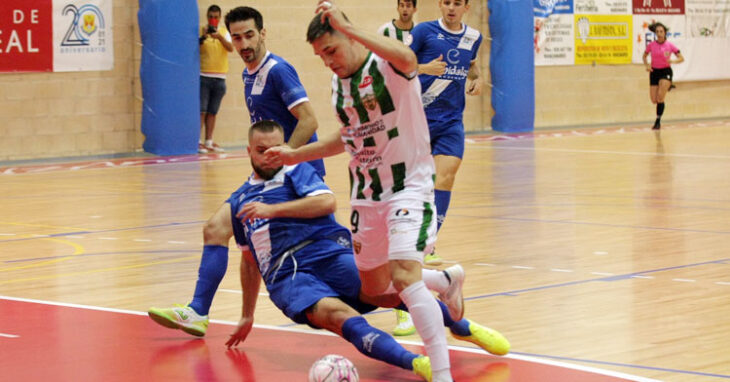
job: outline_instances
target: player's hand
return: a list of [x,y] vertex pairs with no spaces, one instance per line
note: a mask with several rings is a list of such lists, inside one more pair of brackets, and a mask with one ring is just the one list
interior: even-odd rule
[[253,323],[253,317],[242,317],[239,321],[236,329],[233,334],[230,335],[230,337],[226,343],[227,348],[238,346],[237,345],[245,340],[252,329]]
[[286,145],[281,145],[279,146],[271,147],[267,149],[264,153],[264,160],[269,167],[275,168],[279,167],[283,165],[291,165],[297,163],[294,158],[294,149]]
[[439,57],[433,60],[426,64],[419,65],[419,73],[435,76],[440,76],[445,73],[447,64],[443,60],[443,55],[440,55]]
[[220,40],[224,39],[223,38],[223,37],[220,33],[216,32],[212,33],[209,33],[209,35],[213,38]]
[[481,94],[482,90],[482,82],[480,78],[478,78],[471,80],[467,79],[466,86],[466,92],[468,95],[477,96]]
[[260,202],[251,202],[246,204],[237,212],[236,217],[243,221],[252,221],[255,219],[267,219],[275,217],[276,208],[272,205]]
[[342,12],[338,9],[333,0],[319,0],[315,12],[315,14],[322,12],[322,22],[326,19],[328,20],[330,25],[336,30],[343,32],[349,25],[350,27],[350,22],[346,20]]
[[646,71],[651,73],[653,71],[652,67],[647,65],[645,68],[646,68]]

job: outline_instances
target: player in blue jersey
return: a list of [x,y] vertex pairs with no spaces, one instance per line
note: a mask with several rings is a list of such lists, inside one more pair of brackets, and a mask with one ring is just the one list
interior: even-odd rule
[[[375,309],[372,304],[395,306],[401,302],[396,295],[369,298],[360,293],[361,286],[354,260],[349,230],[336,222],[332,214],[336,208],[334,195],[311,166],[307,164],[288,166],[270,167],[263,161],[264,153],[268,148],[284,145],[283,130],[276,122],[263,120],[253,125],[249,132],[249,152],[254,172],[214,215],[214,219],[224,222],[222,230],[205,239],[225,243],[233,236],[243,252],[240,271],[243,294],[243,314],[235,331],[227,342],[227,346],[235,346],[246,339],[252,328],[255,307],[262,277],[272,302],[287,316],[296,322],[332,331],[349,341],[365,355],[414,372],[428,380],[431,372],[429,359],[407,351],[389,335],[370,326],[360,314]],[[472,342],[495,354],[506,354],[509,345],[498,333],[464,319],[454,322],[442,302],[440,306],[444,321],[457,338]],[[162,325],[195,334],[196,324],[203,322],[207,328],[207,317],[200,317],[191,307],[178,307],[167,310],[150,310],[150,317]]]
[[[462,23],[462,18],[469,8],[468,0],[438,0],[442,18],[437,20],[418,24],[412,31],[410,47],[415,52],[418,59],[423,102],[428,122],[433,156],[436,168],[435,197],[438,225],[439,230],[448,212],[455,177],[461,163],[464,151],[464,136],[463,113],[465,105],[465,94],[476,95],[481,94],[482,82],[476,56],[482,40],[481,32]],[[445,71],[437,76],[422,70],[440,60],[446,63]],[[425,257],[426,264],[437,265],[443,261],[434,252]]]
[[[268,51],[265,46],[266,32],[263,23],[263,17],[256,9],[249,7],[237,7],[228,12],[225,17],[226,26],[230,32],[235,50],[239,53],[246,66],[242,75],[246,103],[252,123],[262,120],[274,120],[284,128],[285,140],[288,145],[295,148],[307,143],[317,141],[316,131],[318,124],[305,90],[293,66],[282,58]],[[310,162],[321,175],[325,175],[324,163],[321,159]]]
[[[232,44],[243,60],[246,67],[243,76],[247,105],[252,123],[263,119],[276,121],[283,127],[285,141],[292,147],[298,147],[308,142],[316,142],[317,121],[305,91],[294,68],[282,58],[268,52],[265,47],[266,31],[263,27],[263,16],[255,9],[248,7],[237,7],[228,12],[225,17],[225,24],[232,37]],[[199,269],[199,276],[190,306],[201,316],[207,316],[215,294],[227,268],[228,258],[228,241],[208,240],[216,237],[216,233],[224,230],[228,222],[219,220],[214,216],[206,222],[204,229],[204,246]],[[326,175],[322,159],[310,162],[321,176]],[[198,335],[203,335],[206,331],[203,327],[189,330]]]

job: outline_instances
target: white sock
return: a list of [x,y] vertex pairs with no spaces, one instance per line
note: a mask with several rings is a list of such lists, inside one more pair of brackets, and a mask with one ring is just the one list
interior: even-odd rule
[[415,326],[424,343],[425,350],[431,361],[432,369],[434,376],[441,372],[450,373],[450,363],[447,344],[445,336],[443,317],[438,304],[433,296],[423,281],[418,281],[404,289],[400,294],[401,299],[408,308],[413,320]]
[[445,293],[448,288],[450,284],[449,280],[443,271],[434,270],[430,269],[422,269],[422,277],[428,289],[435,291],[439,293]]
[[212,146],[213,142],[212,138],[211,140],[206,140],[205,142],[205,146],[210,147]]

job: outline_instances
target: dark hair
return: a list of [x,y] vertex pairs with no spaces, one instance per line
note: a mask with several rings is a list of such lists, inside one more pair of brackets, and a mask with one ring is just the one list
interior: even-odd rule
[[221,8],[217,5],[213,4],[215,5],[212,5],[208,8],[207,13],[213,12],[217,12],[221,13]]
[[278,131],[284,134],[283,127],[279,124],[272,120],[262,120],[253,124],[249,129],[248,136],[250,141],[254,131],[258,131],[264,133],[269,133],[274,131]]
[[[416,8],[417,4],[417,0],[402,0],[402,1],[406,2],[410,2],[412,3],[414,8]],[[396,0],[398,6],[399,5],[401,0]]]
[[236,22],[241,21],[245,21],[250,19],[254,20],[257,30],[260,31],[264,28],[263,18],[260,12],[253,8],[245,6],[240,6],[229,11],[225,16],[225,22],[226,28],[230,30],[230,24]]
[[[335,31],[329,23],[329,19],[325,18],[324,22],[322,22],[322,13],[320,12],[312,19],[308,27],[307,34],[307,41],[311,43],[318,38],[327,33],[332,33]],[[343,16],[346,21],[349,21],[348,17],[343,13]]]
[[656,28],[658,27],[662,27],[665,31],[665,33],[668,32],[668,28],[663,24],[660,22],[654,22],[648,26],[648,28],[651,32],[656,33]]

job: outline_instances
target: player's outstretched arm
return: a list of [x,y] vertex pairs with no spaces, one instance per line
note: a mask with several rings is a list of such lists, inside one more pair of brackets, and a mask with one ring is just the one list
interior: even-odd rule
[[339,131],[328,135],[321,140],[304,145],[294,149],[288,146],[278,146],[267,149],[264,154],[266,163],[271,166],[276,167],[283,165],[290,165],[336,155],[344,152],[344,148]]
[[303,102],[290,109],[290,111],[298,121],[296,126],[289,139],[288,145],[293,148],[297,148],[307,143],[312,136],[316,131],[318,127],[318,123],[311,105],[310,102]]
[[323,18],[327,18],[330,24],[333,28],[365,46],[365,47],[390,63],[394,67],[401,72],[407,74],[415,72],[418,68],[418,64],[416,56],[410,48],[398,40],[379,35],[375,33],[356,27],[349,21],[345,18],[343,14],[331,0],[319,0],[315,13],[321,13]]
[[254,318],[254,313],[259,292],[260,286],[260,274],[252,254],[249,250],[242,251],[242,258],[240,266],[240,276],[243,295],[242,311],[242,315],[235,330],[226,343],[226,347],[236,346],[245,340],[252,329]]

